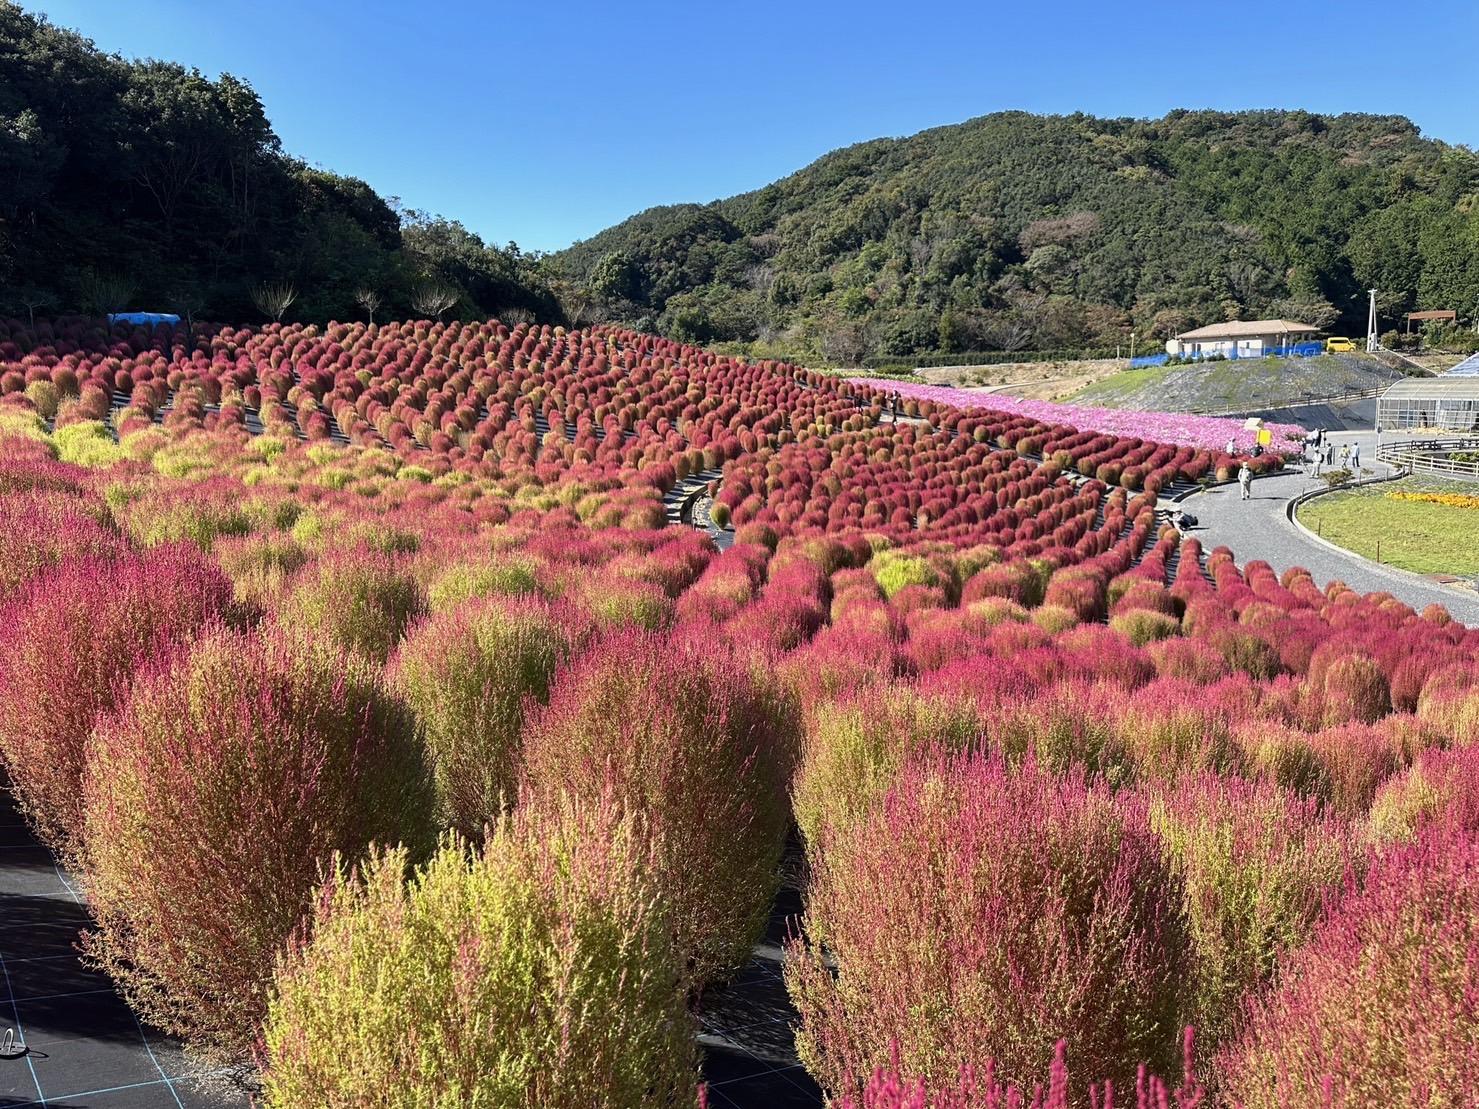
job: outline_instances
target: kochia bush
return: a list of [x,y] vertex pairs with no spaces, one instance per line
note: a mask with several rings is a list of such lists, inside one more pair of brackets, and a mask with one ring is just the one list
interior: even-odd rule
[[390,661],[391,680],[414,711],[434,767],[440,823],[475,842],[481,839],[484,825],[497,819],[504,806],[513,802],[526,706],[545,700],[555,668],[571,649],[571,633],[548,605],[531,599],[490,597],[472,600],[455,609],[433,615],[414,630]]
[[426,854],[434,840],[429,777],[408,711],[385,693],[377,670],[355,656],[294,645],[282,635],[219,631],[140,677],[128,701],[97,726],[85,780],[88,888],[97,926],[89,947],[140,1014],[209,1055],[229,1059],[244,1057],[264,1010],[273,961],[309,909],[322,866],[335,852],[357,860],[370,844],[406,843],[414,855]]
[[892,785],[897,773],[910,757],[930,750],[962,751],[983,738],[986,729],[972,702],[964,696],[945,693],[922,693],[905,685],[873,687],[821,708],[809,718],[793,791],[793,806],[800,831],[808,844],[820,844],[825,829],[840,829],[851,822]]
[[[1155,1066],[1175,1058],[1177,995],[1186,959],[1179,886],[1162,861],[1142,799],[1085,785],[1080,774],[1059,779],[1030,762],[1013,771],[998,758],[976,756],[913,763],[880,802],[815,854],[804,944],[796,941],[786,968],[787,985],[803,1019],[797,1047],[808,1069],[834,1094],[857,1090],[897,1043],[902,1070],[932,1083],[951,1080],[964,1065],[995,1059],[1002,1080],[1023,1084],[1047,1070],[1059,1038],[1070,1039],[1085,1070],[1121,1081],[1133,1078],[1139,1060]],[[835,976],[822,962],[823,947],[837,961]]]
[[135,668],[227,612],[232,600],[232,584],[207,558],[191,547],[172,546],[116,558],[84,557],[70,559],[34,578],[0,613],[0,753],[21,806],[43,841],[68,857],[76,857],[83,815],[82,778],[94,720],[125,696]]
[[624,810],[641,815],[659,845],[658,876],[674,908],[678,947],[692,982],[701,982],[743,964],[762,928],[778,883],[778,866],[790,820],[786,791],[795,760],[796,720],[789,702],[760,680],[726,647],[682,633],[665,636],[632,630],[606,637],[556,675],[548,705],[525,729],[524,804],[544,806],[563,795],[588,801],[611,795]]
[[363,548],[332,552],[305,569],[279,607],[278,618],[285,630],[351,651],[383,664],[413,620],[425,613],[426,600],[414,576],[391,555]]
[[264,1034],[265,1104],[273,1109],[314,1109],[327,1105],[487,1105],[691,1107],[694,1103],[696,1075],[693,1031],[665,904],[652,866],[663,850],[635,816],[618,817],[611,805],[562,805],[501,823],[476,855],[453,839],[406,885],[404,852],[376,857],[356,876],[338,875],[323,891],[310,945],[295,947],[281,962]]
[[1307,945],[1287,958],[1278,987],[1255,1007],[1247,1032],[1222,1055],[1225,1089],[1236,1104],[1252,1109],[1281,1109],[1293,1105],[1473,1105],[1479,1097],[1479,939],[1479,846],[1470,835],[1452,836],[1435,831],[1379,857],[1359,888],[1353,883],[1344,900],[1319,924]]
[[1342,821],[1322,814],[1316,802],[1300,798],[1275,785],[1203,774],[1154,795],[1151,822],[1162,842],[1170,866],[1184,886],[1193,957],[1186,1023],[1195,1026],[1203,1044],[1217,1046],[1237,1025],[1245,1000],[1272,979],[1281,956],[1305,940],[1328,894],[1341,884],[1350,863],[1350,834]]

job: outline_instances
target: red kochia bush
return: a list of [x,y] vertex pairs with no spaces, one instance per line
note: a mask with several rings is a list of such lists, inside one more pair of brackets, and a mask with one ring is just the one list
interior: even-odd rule
[[125,545],[117,530],[106,522],[107,513],[103,506],[66,492],[37,490],[0,495],[0,601],[5,600],[37,573],[67,557],[90,555],[109,557],[121,552]]
[[21,805],[44,841],[67,856],[74,856],[82,819],[81,783],[89,734],[98,715],[112,708],[125,691],[135,668],[156,653],[191,637],[202,625],[226,611],[232,600],[232,584],[207,557],[189,546],[171,546],[113,559],[92,556],[70,559],[36,577],[0,611],[0,751]]
[[[1031,1095],[1015,1084],[1003,1085],[997,1077],[994,1059],[979,1069],[967,1065],[955,1081],[932,1087],[898,1074],[896,1065],[876,1070],[859,1098],[849,1094],[838,1103],[840,1109],[1029,1109],[1068,1109],[1083,1103],[1072,1096],[1067,1056],[1067,1041],[1058,1041],[1045,1086],[1039,1082],[1030,1087]],[[1184,1058],[1181,1084],[1173,1089],[1152,1073],[1136,1073],[1134,1109],[1198,1109],[1205,1104],[1206,1092],[1194,1074],[1194,1030],[1187,1028],[1184,1037]],[[1123,1091],[1109,1082],[1088,1087],[1088,1104],[1096,1109],[1112,1109],[1116,1105],[1131,1109],[1131,1103],[1118,1097]]]
[[1479,846],[1469,834],[1453,836],[1435,828],[1412,845],[1393,848],[1377,860],[1361,888],[1353,887],[1317,928],[1308,944],[1287,959],[1277,989],[1255,1007],[1247,1032],[1220,1059],[1225,1088],[1235,1103],[1248,1109],[1284,1109],[1289,1106],[1468,1106],[1479,1103]]
[[308,912],[321,869],[336,851],[353,863],[372,844],[407,843],[413,858],[429,853],[434,836],[430,782],[410,712],[385,692],[377,669],[352,654],[293,645],[281,632],[239,633],[221,630],[159,664],[139,679],[128,701],[98,725],[85,780],[88,888],[97,926],[88,947],[141,1015],[211,1056],[244,1058],[263,1012],[276,955]]
[[555,676],[548,705],[526,729],[524,778],[525,804],[546,804],[563,794],[593,802],[611,792],[621,805],[645,817],[659,845],[660,880],[674,907],[677,941],[695,984],[743,964],[763,926],[778,882],[777,869],[791,817],[786,792],[795,757],[797,725],[789,702],[757,679],[727,647],[680,633],[663,636],[633,630],[609,636]]
[[[898,1066],[932,1084],[951,1080],[962,1067],[995,1059],[1001,1079],[1028,1083],[1047,1069],[1059,1038],[1069,1038],[1085,1070],[1120,1081],[1133,1078],[1138,1061],[1158,1066],[1176,1057],[1176,997],[1185,966],[1186,937],[1180,914],[1181,891],[1162,860],[1142,798],[1085,784],[1080,772],[1059,779],[1030,761],[1014,771],[996,757],[974,755],[918,761],[904,771],[895,787],[843,833],[825,839],[814,857],[805,942],[795,941],[786,970],[788,987],[803,1019],[797,1048],[810,1071],[833,1093],[855,1092],[898,1043]],[[823,948],[837,961],[835,976],[822,961]]]

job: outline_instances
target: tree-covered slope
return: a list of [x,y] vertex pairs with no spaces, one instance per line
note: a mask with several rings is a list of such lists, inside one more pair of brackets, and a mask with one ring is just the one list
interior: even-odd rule
[[226,73],[216,80],[171,62],[127,60],[99,51],[89,40],[0,0],[0,313],[99,311],[130,307],[202,310],[219,319],[256,319],[252,291],[264,284],[291,284],[298,297],[286,314],[299,319],[364,318],[356,295],[364,289],[380,297],[382,316],[408,314],[428,293],[445,287],[459,299],[450,311],[478,315],[521,308],[549,318],[560,310],[518,251],[489,248],[459,224],[394,208],[363,182],[312,167],[283,153],[259,98],[248,84]]
[[555,256],[555,263],[592,298],[589,310],[698,340],[777,340],[844,360],[933,349],[1039,349],[1116,343],[1132,329],[1164,336],[1188,326],[1238,317],[1285,314],[1327,325],[1364,323],[1366,287],[1378,286],[1388,314],[1423,305],[1471,310],[1479,294],[1479,162],[1472,151],[1425,138],[1405,117],[1363,115],[1322,116],[1300,111],[1177,112],[1158,120],[1048,117],[1012,112],[842,149],[765,188],[715,203],[651,209]]

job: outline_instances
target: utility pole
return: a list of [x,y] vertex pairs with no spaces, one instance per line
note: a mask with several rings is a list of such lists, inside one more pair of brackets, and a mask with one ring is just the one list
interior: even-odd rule
[[1377,290],[1372,288],[1369,292],[1369,311],[1367,345],[1367,353],[1373,353],[1380,348],[1376,304]]
[[1133,330],[1130,335],[1129,357],[1131,361],[1133,361],[1135,348],[1136,334]]

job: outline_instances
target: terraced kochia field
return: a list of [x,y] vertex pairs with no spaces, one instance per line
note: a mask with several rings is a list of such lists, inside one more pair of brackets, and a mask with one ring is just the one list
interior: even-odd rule
[[1479,760],[1479,632],[1449,618],[1185,541],[1156,514],[1163,496],[1231,473],[1241,461],[1203,443],[1170,444],[1073,426],[1070,407],[1035,416],[909,398],[898,412],[880,391],[781,364],[748,364],[632,332],[475,324],[117,330],[66,320],[0,327],[0,755],[26,825],[76,881],[89,923],[84,954],[139,1017],[266,1105],[729,1105],[815,1102],[817,1087],[843,1105],[964,1109],[1042,1086],[1040,1104],[1157,1106],[1464,1105],[1479,1099]]

